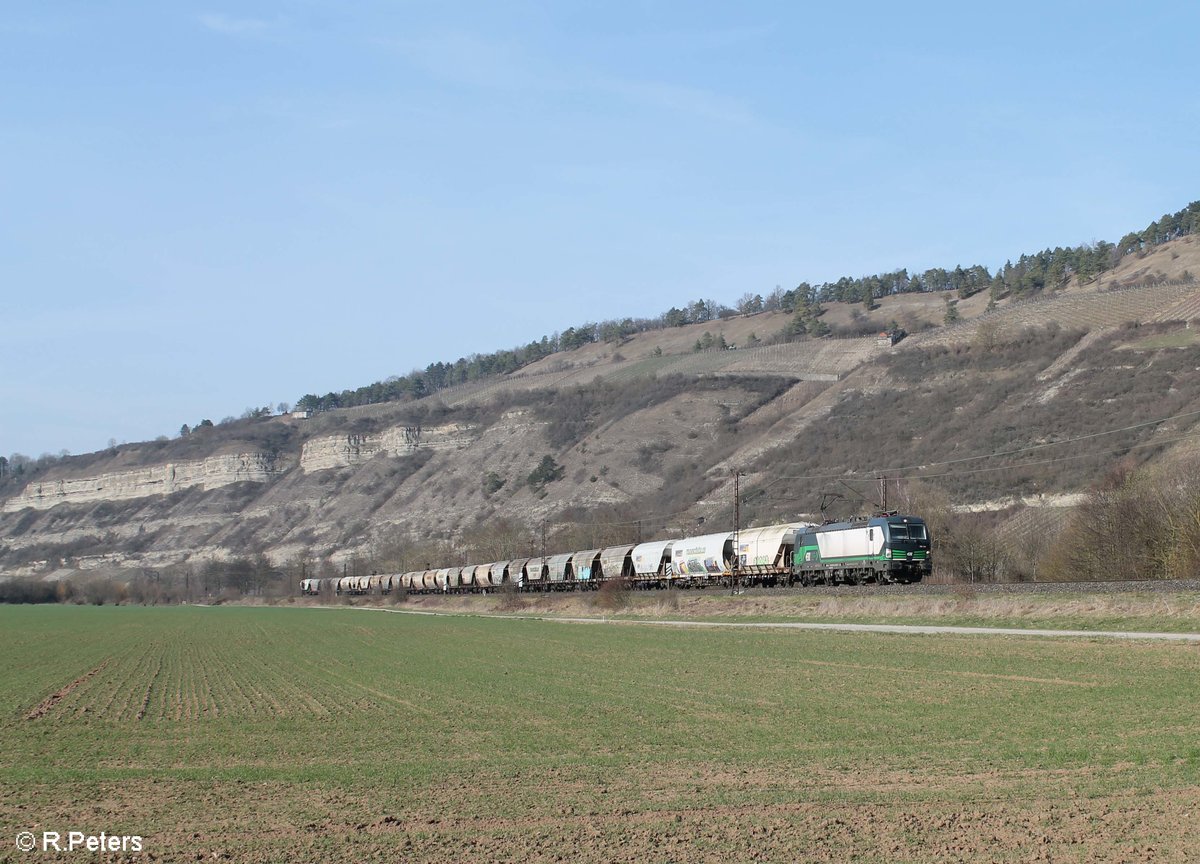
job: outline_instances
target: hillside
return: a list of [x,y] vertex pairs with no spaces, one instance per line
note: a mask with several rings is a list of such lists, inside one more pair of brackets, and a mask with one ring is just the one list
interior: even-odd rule
[[[957,302],[958,323],[942,327],[948,294],[907,294],[884,298],[868,314],[859,304],[827,304],[823,321],[870,334],[896,321],[913,334],[892,347],[872,335],[755,345],[781,331],[790,316],[767,312],[639,333],[616,343],[593,343],[545,358],[509,375],[471,382],[414,402],[386,403],[322,413],[306,420],[290,416],[245,420],[197,430],[186,438],[130,445],[64,460],[0,485],[0,571],[8,575],[63,575],[80,570],[169,567],[264,554],[278,567],[402,566],[438,555],[501,557],[539,543],[543,522],[552,541],[593,545],[732,521],[732,471],[744,471],[745,517],[750,522],[818,515],[823,493],[843,494],[834,511],[866,508],[877,494],[876,471],[907,479],[888,488],[911,504],[939,500],[958,512],[991,513],[994,524],[1019,523],[1028,507],[1070,504],[1122,457],[1133,464],[1160,463],[1189,454],[1195,418],[1139,428],[1070,448],[1035,449],[954,469],[958,459],[1025,448],[1200,410],[1200,347],[1188,322],[1200,315],[1200,241],[1191,235],[1129,259],[1102,280],[1024,301],[1003,300],[989,311],[986,292]],[[732,350],[693,350],[705,333],[724,338]]]

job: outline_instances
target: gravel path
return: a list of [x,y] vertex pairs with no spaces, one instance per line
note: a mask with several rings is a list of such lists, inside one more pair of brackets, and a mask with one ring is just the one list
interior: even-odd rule
[[[1072,630],[959,626],[830,623],[811,623],[793,622],[775,623],[753,622],[713,622],[684,620],[569,618],[537,618],[531,620],[548,620],[587,623],[639,624],[682,627],[710,627],[811,630],[913,634],[954,634],[1126,639],[1131,640],[1161,640],[1191,642],[1200,642],[1200,633],[1186,633]],[[523,617],[519,616],[486,616],[491,617]]]
[[464,617],[475,617],[586,624],[645,625],[654,626],[706,628],[773,629],[937,635],[941,634],[1069,638],[1093,638],[1190,642],[1200,642],[1200,633],[1082,630],[926,625],[784,622],[721,622],[679,619],[619,619],[603,617],[570,617],[421,610],[391,609],[376,607],[348,607],[401,614]]

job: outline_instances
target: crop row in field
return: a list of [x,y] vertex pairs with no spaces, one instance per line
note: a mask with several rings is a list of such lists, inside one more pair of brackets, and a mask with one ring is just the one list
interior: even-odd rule
[[260,861],[400,857],[410,860],[695,860],[829,858],[1027,860],[1033,839],[1042,853],[1079,860],[1140,858],[1152,844],[1164,861],[1198,852],[1183,815],[1200,801],[1200,724],[1194,711],[1200,650],[1190,646],[782,632],[716,632],[411,615],[353,609],[102,609],[0,608],[0,648],[10,663],[0,690],[0,824],[13,830],[76,826],[144,834],[150,851],[168,860],[210,854]]

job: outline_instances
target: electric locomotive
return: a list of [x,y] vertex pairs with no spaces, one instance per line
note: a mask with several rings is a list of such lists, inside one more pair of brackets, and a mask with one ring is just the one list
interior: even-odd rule
[[812,526],[797,536],[794,552],[793,577],[802,584],[860,584],[866,582],[889,583],[906,583],[919,581],[931,572],[930,538],[925,521],[916,516],[887,513],[874,516]]

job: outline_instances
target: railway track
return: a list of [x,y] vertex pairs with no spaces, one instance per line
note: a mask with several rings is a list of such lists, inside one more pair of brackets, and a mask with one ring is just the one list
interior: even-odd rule
[[1172,593],[1200,592],[1200,580],[1161,580],[995,583],[965,583],[941,584],[926,582],[910,584],[867,584],[855,586],[832,586],[749,588],[743,593],[750,595],[760,593],[767,597],[794,594],[804,596],[950,596],[972,593],[979,595],[1067,595],[1071,594]]

